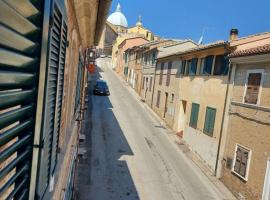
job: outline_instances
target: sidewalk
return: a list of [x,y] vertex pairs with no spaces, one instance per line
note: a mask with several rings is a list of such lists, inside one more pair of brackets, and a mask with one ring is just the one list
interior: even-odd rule
[[191,151],[189,149],[180,138],[176,135],[175,131],[171,130],[161,118],[145,103],[141,101],[142,99],[136,92],[133,88],[131,88],[129,84],[116,74],[116,75],[121,82],[126,86],[131,94],[149,111],[160,124],[160,125],[164,127],[169,131],[168,135],[172,143],[172,144],[176,145],[179,150],[184,154],[185,154],[187,158],[191,160],[195,165],[199,167],[202,172],[207,178],[211,184],[212,188],[217,191],[223,194],[224,194],[224,200],[235,200],[237,199],[219,179],[212,174],[212,173],[198,157]]

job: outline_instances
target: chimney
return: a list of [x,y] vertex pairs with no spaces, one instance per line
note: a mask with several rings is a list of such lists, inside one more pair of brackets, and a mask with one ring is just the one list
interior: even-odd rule
[[238,29],[234,28],[232,30],[231,28],[230,35],[230,40],[236,40],[238,37],[238,31],[239,33]]

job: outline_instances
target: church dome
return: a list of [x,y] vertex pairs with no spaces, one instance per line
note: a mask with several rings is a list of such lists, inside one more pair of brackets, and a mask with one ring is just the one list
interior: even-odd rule
[[117,26],[122,26],[127,28],[128,26],[127,20],[123,13],[121,11],[121,7],[119,3],[118,4],[115,12],[110,15],[107,20],[110,23]]

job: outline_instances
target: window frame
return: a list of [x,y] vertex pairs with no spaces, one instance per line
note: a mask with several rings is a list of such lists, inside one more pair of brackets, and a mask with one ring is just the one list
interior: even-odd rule
[[[252,150],[251,149],[244,146],[238,143],[236,143],[235,146],[234,155],[233,164],[231,170],[231,172],[237,176],[238,177],[245,181],[248,181],[249,173],[251,158],[252,154]],[[237,172],[235,171],[234,170],[235,165],[236,161],[236,154],[238,147],[239,147],[247,151],[248,151],[248,158],[246,170],[246,176],[244,177]]]
[[[264,71],[266,70],[262,69],[254,69],[250,70],[247,70],[246,74],[245,83],[244,94],[242,99],[242,103],[244,104],[253,105],[260,105],[261,96],[263,81],[264,75]],[[247,91],[247,86],[249,74],[253,74],[251,73],[261,73],[261,78],[260,85],[259,89],[257,102],[256,104],[246,103],[245,100],[246,95]]]

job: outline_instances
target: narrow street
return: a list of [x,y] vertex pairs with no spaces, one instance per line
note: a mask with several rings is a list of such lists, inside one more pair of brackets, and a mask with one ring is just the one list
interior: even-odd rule
[[106,80],[109,86],[111,94],[109,97],[88,95],[92,103],[92,126],[91,130],[86,130],[86,134],[91,136],[91,170],[90,189],[83,199],[98,200],[133,200],[137,199],[146,200],[207,200],[228,199],[212,185],[210,181],[202,172],[177,146],[168,135],[170,131],[161,125],[154,115],[148,111],[124,81],[119,79],[111,69],[109,60],[107,58],[98,60],[99,74],[102,79]]

